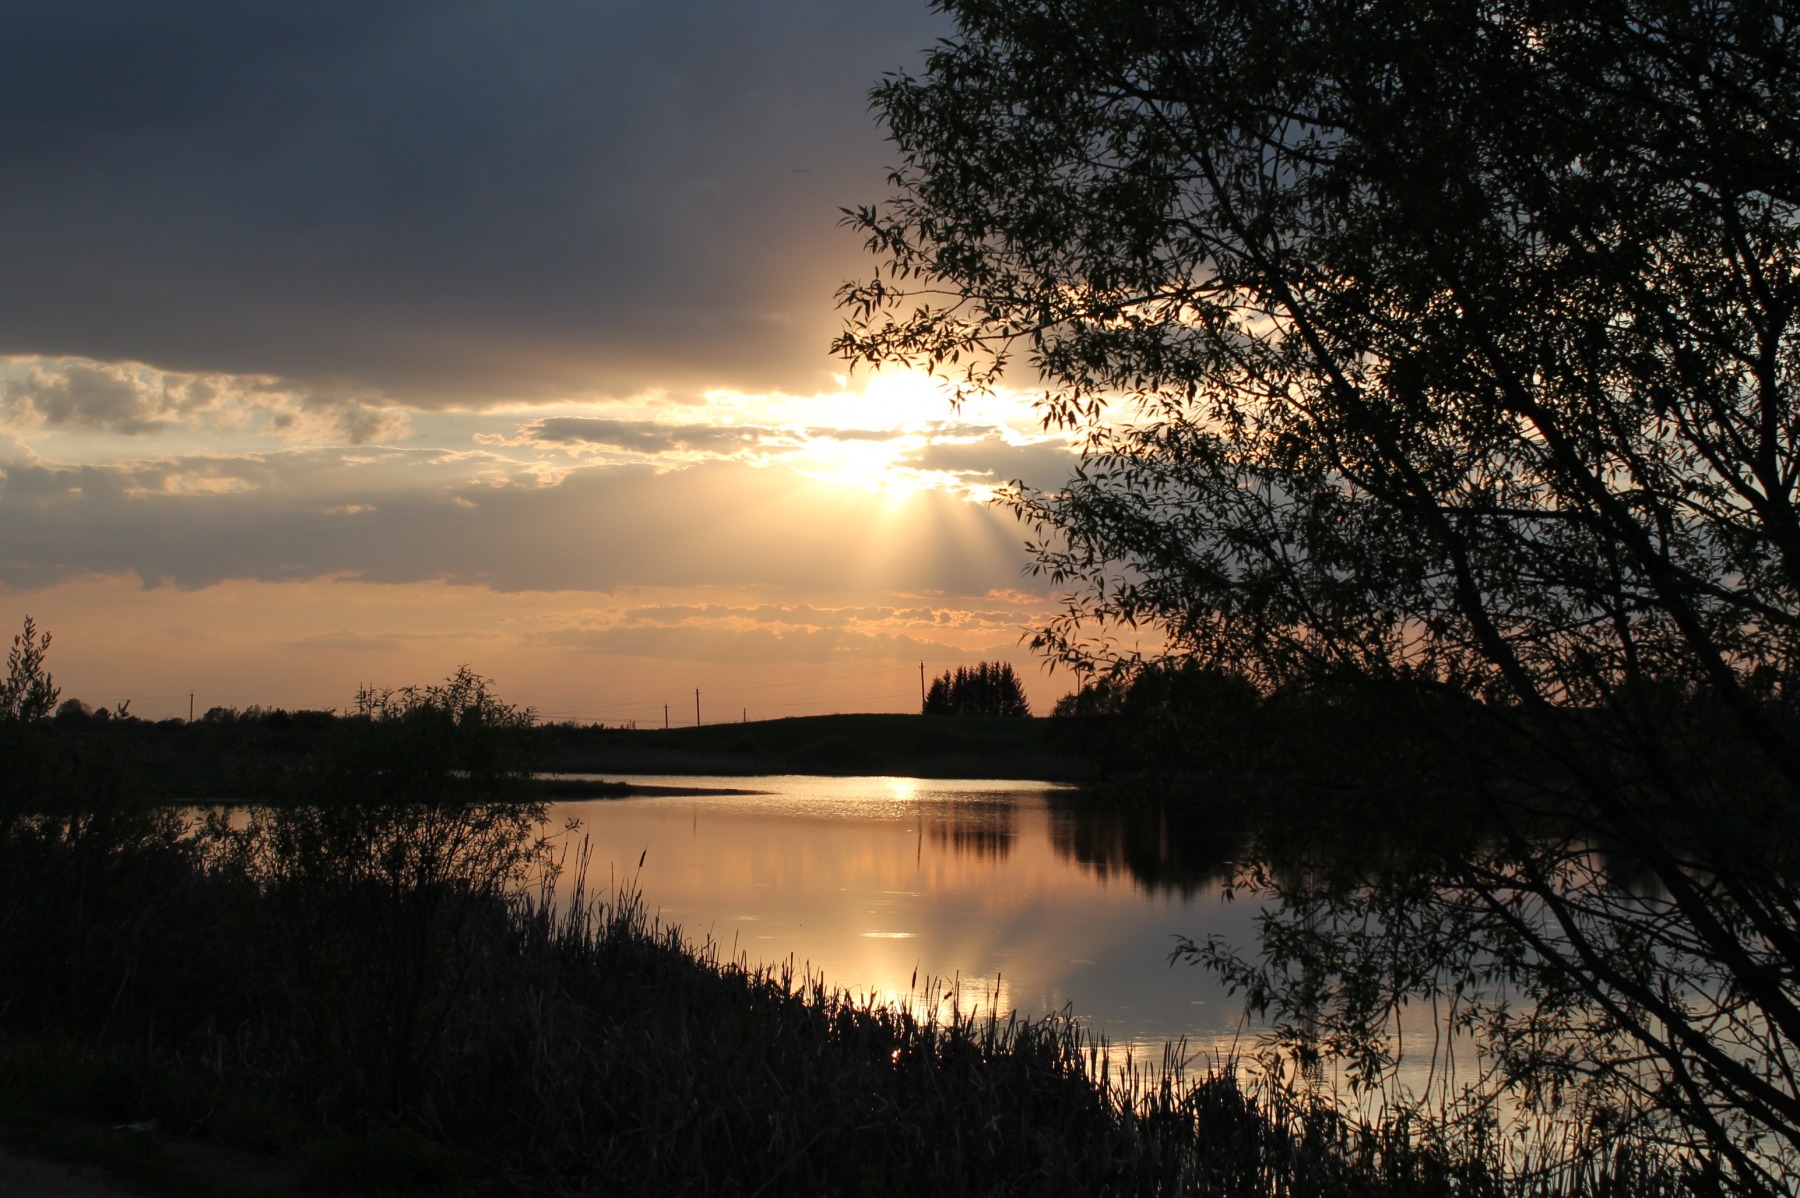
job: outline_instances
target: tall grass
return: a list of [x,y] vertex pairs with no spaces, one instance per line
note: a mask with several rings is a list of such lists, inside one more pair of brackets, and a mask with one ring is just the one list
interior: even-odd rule
[[1588,1146],[1527,1176],[1506,1174],[1504,1145],[1447,1137],[1404,1116],[1358,1118],[1303,1090],[1241,1079],[1230,1067],[1188,1073],[1178,1055],[1122,1066],[1070,1016],[1027,1020],[968,1010],[951,987],[906,1008],[860,999],[803,970],[733,960],[657,921],[630,887],[595,897],[584,892],[585,852],[573,850],[574,898],[554,901],[555,848],[500,809],[466,804],[396,804],[329,813],[283,806],[196,826],[149,813],[15,820],[0,846],[0,1114],[49,1105],[119,1122],[155,1118],[174,1131],[256,1142],[310,1159],[317,1184],[332,1191],[659,1194],[1401,1195],[1648,1194],[1687,1192],[1672,1165]]

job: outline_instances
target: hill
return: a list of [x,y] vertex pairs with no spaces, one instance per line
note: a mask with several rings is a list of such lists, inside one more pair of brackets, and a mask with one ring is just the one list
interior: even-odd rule
[[1084,774],[1079,756],[1056,743],[1057,721],[1030,718],[925,716],[906,714],[839,714],[669,729],[631,729],[553,725],[537,730],[545,740],[544,768],[562,772],[645,774],[893,774],[924,777],[974,777],[1075,780]]

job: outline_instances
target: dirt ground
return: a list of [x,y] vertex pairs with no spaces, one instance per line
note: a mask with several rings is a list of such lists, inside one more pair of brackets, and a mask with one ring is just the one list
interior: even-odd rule
[[131,1190],[121,1188],[104,1173],[94,1167],[70,1165],[24,1156],[0,1147],[0,1198],[111,1198],[133,1194]]
[[144,1195],[187,1193],[232,1198],[285,1198],[302,1194],[302,1167],[289,1161],[205,1142],[124,1129],[89,1126],[75,1129],[81,1139],[102,1149],[125,1149],[117,1152],[97,1151],[91,1155],[108,1163],[72,1163],[84,1154],[59,1151],[57,1160],[15,1147],[0,1146],[0,1198],[140,1198]]

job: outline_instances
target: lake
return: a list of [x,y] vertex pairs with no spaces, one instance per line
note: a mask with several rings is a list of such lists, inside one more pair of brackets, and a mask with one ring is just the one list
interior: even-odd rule
[[594,844],[590,891],[624,880],[639,886],[649,909],[697,942],[710,936],[728,954],[771,965],[792,959],[836,987],[893,1002],[916,999],[929,983],[960,984],[964,1004],[1035,1016],[1067,1009],[1113,1045],[1159,1060],[1166,1042],[1186,1038],[1190,1051],[1223,1053],[1254,1038],[1242,1027],[1242,1004],[1202,968],[1168,962],[1178,936],[1223,935],[1242,945],[1254,942],[1255,904],[1227,901],[1216,881],[1231,848],[1195,830],[1179,833],[1157,816],[1132,818],[1082,803],[1074,793],[1033,782],[812,776],[670,778],[627,779],[653,785],[766,790],[756,795],[654,796],[561,803],[551,809],[554,824],[577,819]]
[[[667,792],[549,805],[551,830],[573,824],[583,837],[589,894],[620,891],[706,954],[813,979],[854,999],[941,1016],[947,989],[965,1014],[1069,1015],[1143,1068],[1126,1085],[1155,1084],[1168,1042],[1180,1042],[1189,1080],[1230,1061],[1275,1065],[1286,1081],[1373,1124],[1399,1128],[1398,1112],[1418,1112],[1427,1127],[1478,1134],[1498,1152],[1494,1168],[1524,1168],[1578,1158],[1615,1136],[1693,1146],[1685,1112],[1659,1107],[1661,1061],[1645,1056],[1638,1028],[1604,1022],[1601,1006],[1529,957],[1542,892],[1525,889],[1537,861],[1565,870],[1586,908],[1659,921],[1670,904],[1615,847],[1569,836],[1524,846],[1481,838],[1479,826],[1446,847],[1440,832],[1468,811],[1452,805],[1435,824],[1420,795],[1364,796],[1334,808],[1332,794],[1186,792],[1109,804],[1081,792],[1032,782],[881,777],[648,777],[626,780]],[[1699,953],[1667,969],[1671,941],[1646,936],[1622,943],[1617,954],[1709,1018],[1707,1051],[1760,1084],[1780,1069],[1777,1033]],[[370,861],[378,884],[412,836],[430,853],[462,816],[455,803],[246,813],[305,833],[309,821],[347,828],[348,861]],[[1255,962],[1266,919],[1274,921],[1276,969],[1251,983],[1286,1000],[1278,1055],[1211,972],[1168,960],[1180,940],[1221,941]],[[1511,925],[1491,920],[1482,895],[1524,893]],[[1789,1148],[1757,1149],[1784,1173],[1795,1166]],[[1477,894],[1459,871],[1490,870]],[[1514,960],[1504,934],[1517,928],[1525,950]],[[680,793],[685,788],[736,788],[740,793]],[[1388,1007],[1392,984],[1413,989]],[[366,826],[389,839],[358,840]],[[1591,1087],[1580,1072],[1605,1070]]]

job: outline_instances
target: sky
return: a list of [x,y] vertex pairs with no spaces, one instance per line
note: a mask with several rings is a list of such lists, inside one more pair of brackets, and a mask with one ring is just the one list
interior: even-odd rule
[[919,676],[982,660],[1012,660],[1040,712],[1074,684],[1044,670],[1022,639],[1058,606],[1049,586],[1026,573],[1025,530],[989,497],[1010,478],[1054,486],[1070,473],[1067,443],[1044,433],[1026,397],[1005,391],[955,410],[929,378],[855,370],[830,355],[837,287],[874,267],[839,209],[886,198],[893,155],[866,97],[884,71],[915,70],[948,25],[921,0],[359,0],[0,2],[8,35],[0,73],[0,513],[0,625],[8,636],[28,613],[55,637],[47,662],[66,696],[156,719],[224,705],[343,709],[358,688],[434,681],[466,663],[546,720],[691,724],[697,688],[705,722],[841,711],[917,710]]

